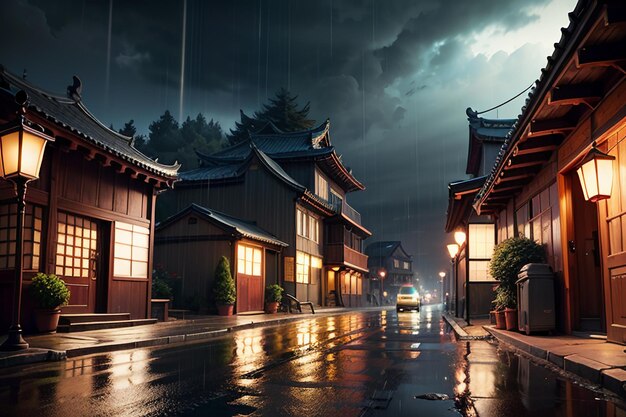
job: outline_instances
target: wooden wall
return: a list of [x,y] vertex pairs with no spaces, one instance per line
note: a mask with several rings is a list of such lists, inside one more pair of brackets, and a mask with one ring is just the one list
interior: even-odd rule
[[[181,308],[185,308],[189,306],[194,297],[198,297],[206,309],[213,305],[212,298],[212,284],[216,268],[222,256],[226,256],[229,260],[231,265],[231,272],[235,277],[235,263],[232,243],[222,229],[205,220],[191,213],[165,228],[157,232],[154,252],[155,266],[161,267],[179,277],[182,296],[182,300],[174,299],[174,306]],[[197,223],[190,225],[188,221],[191,216],[197,218]]]
[[[42,258],[40,270],[44,272],[55,272],[56,233],[57,211],[63,211],[103,221],[103,227],[112,227],[112,222],[117,220],[150,228],[153,208],[153,187],[141,180],[133,179],[127,174],[116,171],[113,167],[106,167],[96,160],[87,160],[81,152],[60,150],[55,144],[50,144],[46,148],[39,179],[29,184],[26,202],[35,203],[44,207],[44,227],[42,233]],[[100,261],[106,263],[107,275],[101,278],[107,280],[108,300],[105,304],[108,312],[130,312],[133,318],[144,318],[149,316],[150,277],[143,279],[135,279],[112,277],[112,256],[108,256]],[[0,299],[5,309],[12,298],[13,271],[1,271],[0,276]],[[24,275],[23,316],[22,324],[29,330],[31,308],[26,290],[35,271],[26,271]],[[12,187],[7,182],[0,180],[0,200],[14,198]],[[112,243],[106,239],[100,241],[101,253],[112,254]],[[3,314],[0,319],[0,329],[8,328],[10,316]]]

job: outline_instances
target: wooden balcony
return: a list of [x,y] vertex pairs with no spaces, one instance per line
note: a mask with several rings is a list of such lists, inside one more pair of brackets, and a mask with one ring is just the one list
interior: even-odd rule
[[339,265],[355,268],[363,272],[367,270],[367,264],[368,256],[341,243],[330,243],[325,245],[325,255],[324,260],[326,264]]

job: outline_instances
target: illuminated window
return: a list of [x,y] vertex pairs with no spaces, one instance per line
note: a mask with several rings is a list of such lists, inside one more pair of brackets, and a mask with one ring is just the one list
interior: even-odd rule
[[118,276],[138,278],[148,278],[149,241],[149,229],[145,227],[119,222],[115,222],[114,259],[114,275]]
[[317,219],[313,217],[309,217],[309,239],[317,243],[319,242],[319,223]]
[[495,224],[470,224],[468,232],[469,264],[469,281],[490,281],[494,280],[489,273],[489,261],[492,255],[495,244]]
[[400,261],[398,259],[394,259],[393,262],[394,269],[395,268],[400,268]]
[[262,276],[262,250],[259,248],[244,245],[239,242],[237,252],[237,273],[252,276]]
[[495,244],[495,225],[491,224],[469,224],[469,253],[470,259],[490,259],[492,255]]
[[316,194],[323,199],[327,201],[328,201],[329,197],[329,189],[328,182],[317,170],[315,173],[315,186]]
[[97,224],[92,220],[78,216],[72,215],[67,213],[59,212],[57,218],[57,242],[56,251],[55,274],[62,276],[70,277],[95,278],[95,269],[91,261],[95,259],[98,248],[98,235]]
[[314,217],[309,215],[303,211],[299,209],[296,210],[297,222],[297,234],[301,236],[311,240],[317,243],[319,242],[319,221]]
[[[38,270],[40,265],[42,224],[42,208],[38,206],[27,205],[24,221],[23,238],[24,238],[23,261],[23,269],[28,270]],[[0,205],[0,269],[10,269],[15,267],[17,219],[17,204]]]
[[403,269],[408,270],[410,269],[410,265],[409,262],[404,261],[403,264]]
[[298,251],[296,253],[296,282],[301,283],[310,283],[310,273],[311,255]]

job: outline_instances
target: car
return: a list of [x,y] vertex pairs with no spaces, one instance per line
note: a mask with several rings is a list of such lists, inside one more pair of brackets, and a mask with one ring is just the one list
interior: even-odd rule
[[420,308],[420,299],[419,294],[416,288],[410,285],[406,285],[401,287],[397,295],[396,304],[396,311],[413,309],[419,312]]

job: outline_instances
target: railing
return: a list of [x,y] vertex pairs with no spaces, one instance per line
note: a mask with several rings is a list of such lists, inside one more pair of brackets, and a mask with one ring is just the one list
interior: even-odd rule
[[330,195],[329,202],[337,213],[341,213],[345,215],[356,223],[361,225],[361,214],[347,203],[344,199],[342,199],[331,193]]
[[358,267],[365,270],[367,269],[367,262],[368,256],[341,243],[333,243],[331,244],[326,244],[325,249],[325,255],[324,259],[326,263],[333,264],[347,264]]

